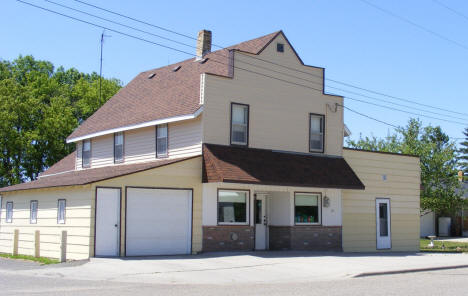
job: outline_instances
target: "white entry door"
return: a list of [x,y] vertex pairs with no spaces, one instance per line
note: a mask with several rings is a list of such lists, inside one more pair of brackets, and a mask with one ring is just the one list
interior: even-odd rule
[[267,242],[268,238],[267,229],[267,211],[266,202],[267,198],[266,195],[261,194],[257,194],[255,199],[255,203],[254,207],[255,211],[255,250],[263,250],[267,249]]
[[119,188],[97,188],[96,195],[96,231],[95,252],[95,256],[119,256],[120,234],[120,203],[121,193]]
[[376,200],[376,220],[377,242],[377,249],[391,249],[391,230],[390,207],[390,199],[378,198]]
[[191,254],[192,215],[192,190],[166,189],[140,188],[127,188],[126,241],[126,256],[133,256]]

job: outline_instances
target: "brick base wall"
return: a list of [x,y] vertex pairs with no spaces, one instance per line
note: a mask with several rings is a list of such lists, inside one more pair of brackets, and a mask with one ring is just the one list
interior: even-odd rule
[[203,252],[228,251],[252,251],[254,248],[254,228],[250,226],[221,226],[203,226]]
[[269,250],[300,250],[323,251],[342,251],[342,226],[304,226],[269,226]]

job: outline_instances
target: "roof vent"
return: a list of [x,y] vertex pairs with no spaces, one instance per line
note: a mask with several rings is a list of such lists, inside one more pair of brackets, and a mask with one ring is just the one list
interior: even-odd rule
[[180,65],[176,66],[174,69],[173,67],[173,72],[176,72],[182,67]]
[[207,62],[209,58],[204,58],[198,61],[200,62],[198,63],[203,64]]
[[148,79],[151,79],[156,76],[156,73],[151,73],[148,77]]

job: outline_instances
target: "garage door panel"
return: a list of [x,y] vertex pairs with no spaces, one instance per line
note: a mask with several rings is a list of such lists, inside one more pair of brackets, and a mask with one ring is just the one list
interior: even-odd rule
[[188,254],[191,250],[191,206],[191,190],[185,190],[157,189],[127,188],[127,256]]

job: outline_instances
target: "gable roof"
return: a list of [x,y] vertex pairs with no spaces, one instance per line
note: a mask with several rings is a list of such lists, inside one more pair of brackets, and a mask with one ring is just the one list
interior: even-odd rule
[[40,174],[38,178],[48,175],[52,175],[61,173],[69,171],[75,170],[76,152],[76,150],[71,153],[56,163],[45,171]]
[[330,188],[353,189],[365,189],[364,185],[343,157],[331,157],[276,151],[265,149],[248,148],[209,144],[203,144],[203,183],[216,182],[239,183],[286,186]]
[[126,164],[111,166],[82,170],[66,171],[53,175],[45,175],[34,181],[0,188],[0,193],[5,192],[9,192],[22,190],[46,188],[79,185],[84,185],[139,172],[160,167],[182,161],[198,157],[201,156],[196,156],[192,157],[173,159],[157,160],[148,162],[132,164]]
[[[279,31],[223,49],[206,54],[204,62],[198,61],[194,58],[164,67],[143,72],[138,75],[77,128],[67,139],[68,142],[73,142],[107,133],[112,133],[123,127],[136,128],[140,124],[162,119],[167,119],[188,116],[196,117],[200,108],[200,74],[207,73],[231,78],[230,50],[238,50],[253,54],[258,54],[274,39],[283,32]],[[173,70],[180,66],[178,70]]]

